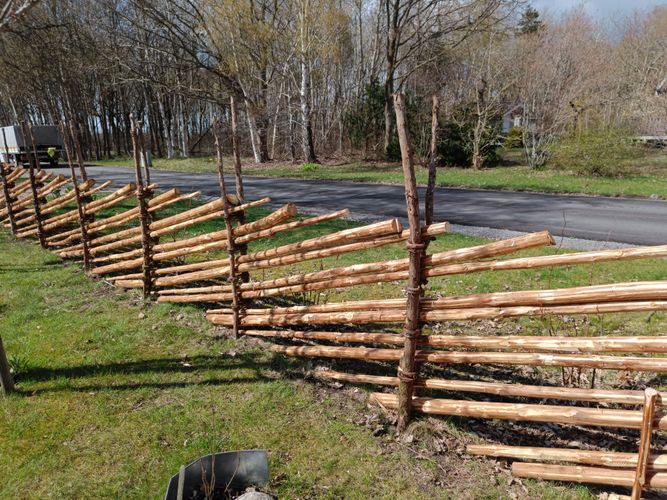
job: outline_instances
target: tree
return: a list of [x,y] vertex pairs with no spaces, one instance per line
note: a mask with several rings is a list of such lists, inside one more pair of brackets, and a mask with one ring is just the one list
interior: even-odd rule
[[530,5],[529,4],[523,12],[519,21],[518,28],[519,33],[524,34],[532,34],[538,32],[543,26],[542,22],[539,18],[540,16],[539,12]]

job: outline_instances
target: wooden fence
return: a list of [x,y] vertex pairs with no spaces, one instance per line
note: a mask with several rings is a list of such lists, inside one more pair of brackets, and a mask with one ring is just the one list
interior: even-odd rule
[[[235,162],[235,193],[229,193],[223,175],[218,125],[215,129],[220,197],[169,215],[164,209],[197,196],[198,192],[182,193],[176,188],[157,193],[158,186],[150,182],[140,125],[132,118],[135,181],[106,194],[111,183],[87,178],[74,125],[61,124],[70,171],[69,179],[40,170],[36,153],[27,168],[3,165],[0,170],[3,193],[0,205],[2,223],[18,238],[32,237],[63,258],[81,260],[87,272],[125,288],[140,288],[144,295],[160,302],[220,304],[205,311],[207,320],[239,334],[278,340],[271,349],[286,356],[397,362],[395,377],[325,370],[315,372],[320,379],[384,386],[397,392],[375,392],[371,398],[384,408],[399,410],[399,430],[405,430],[413,411],[440,415],[637,429],[641,432],[638,454],[488,445],[469,446],[469,453],[523,460],[512,465],[516,476],[630,486],[636,499],[644,488],[667,488],[667,457],[650,453],[651,432],[667,429],[667,415],[661,411],[661,394],[651,389],[640,391],[589,389],[432,378],[422,375],[424,364],[449,365],[551,366],[667,373],[667,337],[649,336],[576,338],[561,336],[483,336],[424,334],[423,325],[436,322],[667,310],[667,281],[633,282],[544,290],[524,290],[440,297],[430,297],[428,279],[489,271],[529,270],[667,256],[667,245],[528,257],[512,257],[517,251],[554,245],[551,235],[545,231],[462,249],[429,253],[429,241],[449,230],[447,222],[433,223],[433,185],[436,176],[430,174],[424,224],[419,209],[411,148],[403,113],[403,98],[397,95],[395,105],[405,182],[408,229],[395,218],[277,246],[267,244],[273,236],[347,216],[347,209],[295,220],[299,209],[290,202],[257,220],[247,221],[246,210],[269,203],[271,199],[245,200],[239,162]],[[269,307],[266,299],[395,281],[405,282],[405,298]],[[326,268],[306,273],[282,271],[292,265],[394,244],[406,244],[407,258]],[[419,396],[419,391],[439,391],[536,399],[535,403],[473,401]],[[182,231],[209,221],[222,221],[224,228],[177,239]],[[402,334],[372,331],[382,324],[404,325]],[[371,325],[368,331],[341,331],[340,325]],[[11,378],[1,369],[2,387],[11,389]],[[185,258],[204,255],[202,261],[184,262]],[[276,270],[268,280],[261,275],[266,269]],[[531,460],[568,463],[564,465],[527,462]],[[560,404],[537,404],[543,400],[568,402]],[[221,251],[224,257],[210,257],[209,253]],[[262,250],[250,248],[262,239]],[[5,354],[0,345],[0,368]],[[596,404],[621,408],[591,407]]]

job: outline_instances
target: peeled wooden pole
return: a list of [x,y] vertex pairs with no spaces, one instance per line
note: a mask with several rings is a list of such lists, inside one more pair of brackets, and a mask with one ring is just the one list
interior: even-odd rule
[[[65,205],[69,202],[74,199],[75,195],[74,191],[69,191],[41,205],[42,215],[49,213]],[[17,213],[15,217],[24,219],[24,224],[34,219],[34,216],[30,217],[25,217],[30,214],[34,214],[34,209],[29,206],[32,201],[24,197],[20,202],[15,204],[14,208],[23,209]],[[56,189],[70,182],[63,176],[59,176],[43,188],[52,187]],[[40,189],[38,192],[40,199],[50,193],[45,189]],[[79,188],[92,187],[92,184],[88,184],[83,183]],[[4,215],[5,208],[0,214]]]
[[658,394],[652,387],[645,389],[645,398],[643,410],[643,417],[641,429],[640,442],[633,486],[631,496],[632,500],[640,500],[643,487],[646,485],[648,464],[650,453],[651,440],[652,436],[656,403],[658,399]]
[[21,129],[25,144],[28,144],[28,138],[30,138],[33,151],[32,159],[29,160],[29,170],[30,188],[32,193],[33,207],[35,212],[36,230],[37,235],[40,245],[44,248],[46,248],[45,234],[42,225],[42,220],[40,208],[40,202],[38,194],[38,188],[35,173],[35,168],[39,168],[39,158],[37,154],[36,147],[33,136],[31,124],[29,122],[27,129],[24,122],[21,122]]
[[437,155],[437,149],[438,139],[437,134],[438,124],[439,106],[440,106],[438,97],[434,94],[432,97],[431,139],[430,145],[428,171],[428,178],[425,196],[425,224],[429,225],[433,223],[434,202],[434,198],[436,179]]
[[[167,233],[157,232],[166,229],[169,233],[170,227],[174,227],[174,231],[186,227],[199,221],[200,216],[218,212],[222,205],[222,200],[218,199],[189,210],[159,220],[152,223],[150,229],[157,236]],[[109,242],[113,242],[125,239],[135,238],[141,235],[141,227],[133,227],[128,229],[105,235],[96,238],[91,241],[91,245],[96,246]],[[178,224],[185,224],[182,226],[175,228]],[[136,239],[131,241],[136,243]]]
[[139,125],[133,116],[129,116],[132,124],[131,132],[137,190],[136,195],[139,203],[140,215],[141,240],[143,252],[142,265],[142,291],[144,299],[149,297],[153,287],[152,278],[152,248],[153,242],[150,232],[150,215],[148,209],[148,200],[150,193],[145,187],[141,171],[141,153],[139,143],[139,137],[141,133]]
[[[40,212],[42,219],[42,228],[46,225],[47,221],[52,222],[66,217],[66,215],[61,214],[57,216],[51,216],[48,220],[45,216],[67,205],[76,198],[74,191],[70,191],[44,204],[40,208]],[[25,233],[36,234],[36,216],[34,213],[34,208],[24,208],[21,212],[16,214],[16,223],[19,227],[19,233],[23,234]],[[88,188],[91,186],[83,184],[81,188]],[[41,192],[39,194],[41,199]]]
[[548,231],[541,231],[517,237],[485,244],[473,247],[469,247],[443,252],[426,257],[425,262],[425,267],[432,267],[459,262],[476,260],[503,255],[526,249],[552,245],[555,243],[553,239]]
[[[84,199],[87,198],[111,185],[113,181],[107,181],[92,189],[88,189],[95,183],[95,179],[88,179],[87,181],[80,184],[79,189],[82,193],[85,193]],[[52,212],[62,207],[74,199],[74,192],[70,191],[44,205],[49,207],[45,212]],[[46,241],[49,246],[58,246],[53,243],[56,242],[60,245],[66,244],[65,238],[72,233],[79,235],[79,228],[61,232],[52,234],[46,237]],[[73,216],[76,217],[76,210],[72,210],[60,216],[56,216],[56,221],[64,221],[64,223],[71,221]],[[57,200],[59,200],[56,207],[50,204]],[[92,212],[97,210],[90,210]]]
[[[114,202],[118,200],[126,199],[127,196],[132,194],[136,187],[133,183],[130,183],[101,198],[88,202],[85,206],[87,211],[99,210],[102,208],[108,208]],[[149,188],[153,189],[150,185]]]
[[[667,358],[566,354],[483,352],[468,352],[425,350],[415,350],[417,360],[423,362],[451,364],[489,364],[539,366],[558,366],[643,371],[667,373]],[[399,360],[401,351],[397,349],[387,349],[362,347],[314,346],[291,346],[273,345],[272,350],[289,356],[308,357],[321,357],[386,361]]]
[[665,257],[667,253],[667,245],[605,250],[532,257],[480,262],[470,262],[434,267],[425,271],[425,276],[438,276],[487,271],[496,271],[526,269],[533,269],[566,265],[587,264],[591,263]]
[[0,335],[0,393],[4,394],[12,392],[14,389],[14,384],[6,354],[2,340],[2,338]]
[[234,168],[236,188],[236,194],[239,200],[244,201],[244,191],[242,178],[241,161],[240,149],[237,125],[237,108],[235,98],[231,95],[230,100],[231,125],[232,145],[234,161]]
[[[88,230],[90,234],[98,232],[125,224],[139,216],[139,208],[136,207],[105,218],[95,221],[90,224]],[[201,193],[197,192],[179,196],[179,190],[175,188],[156,196],[149,201],[149,211],[152,212],[181,200],[191,198]],[[77,239],[77,230],[72,230],[49,237],[46,241],[53,241],[63,245],[71,242]],[[80,244],[66,249],[62,249],[62,251],[71,251],[80,248]],[[133,183],[131,190],[135,192],[136,188]]]
[[[642,422],[642,412],[633,410],[623,410],[551,405],[465,401],[419,397],[412,400],[415,410],[428,414],[447,415],[478,418],[540,422],[545,422],[569,425],[580,425],[634,429],[640,429]],[[396,409],[398,405],[397,397],[393,394],[379,393],[372,393],[372,399],[384,407],[390,409]],[[667,415],[659,412],[654,419],[656,427],[662,430],[667,429]],[[634,471],[628,471],[630,475],[629,487],[634,483]]]
[[[466,452],[473,455],[488,456],[524,460],[553,461],[566,462],[583,465],[592,465],[625,469],[635,469],[637,465],[638,453],[611,452],[605,451],[594,451],[575,449],[547,448],[520,446],[513,446],[486,444],[480,445],[470,445],[466,446]],[[654,454],[649,457],[648,466],[649,471],[667,471],[667,454]]]
[[[58,215],[45,220],[43,223],[44,230],[51,230],[64,225],[75,220],[79,217],[76,208],[63,214]],[[103,205],[99,205],[93,208],[86,207],[86,211],[88,214],[92,214],[115,205],[132,196],[129,193],[125,195],[112,200]],[[20,232],[21,235],[29,235],[33,234],[37,231],[33,229]]]
[[[556,289],[490,293],[455,296],[438,299],[422,299],[422,316],[431,319],[434,314],[447,314],[447,310],[466,309],[488,309],[500,307],[570,306],[581,304],[629,301],[638,301],[650,299],[667,300],[667,281],[649,281],[647,282],[631,282]],[[257,309],[255,314],[269,314],[273,316],[286,314],[361,310],[360,308],[374,309],[380,307],[386,309],[401,309],[401,299],[384,299],[379,301],[367,300],[358,304],[354,301],[311,306],[281,307],[268,310]]]
[[[395,281],[407,279],[408,275],[407,271],[409,259],[398,259],[393,261],[375,262],[328,269],[310,273],[293,275],[276,279],[242,284],[241,289],[247,297],[259,297],[321,289],[334,288],[363,284]],[[538,238],[532,238],[519,237],[523,240],[519,242],[514,239],[506,240],[507,248],[516,244],[517,249],[526,248],[522,245],[548,244],[550,237],[544,233],[537,233]],[[447,258],[448,251],[431,256],[437,259]],[[261,293],[248,293],[247,290],[266,290]],[[229,291],[223,287],[214,291]],[[502,252],[506,251],[495,246],[497,250]],[[446,223],[436,225],[447,227]],[[347,279],[339,279],[344,277],[350,277]]]
[[[517,477],[561,481],[632,487],[634,483],[634,470],[610,469],[599,467],[571,466],[516,462],[512,464],[512,474]],[[651,488],[667,488],[667,472],[652,472],[647,475],[646,487]]]
[[[10,193],[13,197],[17,197],[22,194],[30,190],[31,186],[30,178],[18,184],[12,189]],[[43,170],[40,170],[35,173],[35,180],[43,182],[48,181],[52,176],[52,174],[44,172]]]
[[578,287],[559,289],[488,293],[448,297],[429,301],[427,306],[428,310],[436,310],[481,307],[560,305],[567,305],[614,301],[634,300],[667,299],[667,281],[650,281],[648,282],[631,282]]
[[349,213],[349,209],[344,209],[319,216],[307,218],[279,225],[269,228],[238,237],[234,240],[239,244],[244,244],[258,239],[270,237],[280,232],[307,226],[330,220],[347,216]]
[[[537,386],[531,385],[476,381],[437,379],[427,378],[416,380],[415,387],[456,392],[487,394],[502,396],[589,402],[634,405],[642,404],[644,400],[644,391],[591,389],[585,389],[565,387]],[[360,374],[352,374],[327,370],[313,372],[316,378],[346,382],[394,386],[398,386],[398,377],[391,377]],[[244,334],[252,335],[249,330],[244,330]]]
[[[16,166],[7,176],[7,181],[10,183],[14,182],[20,178],[25,172],[24,168],[20,166]],[[9,169],[11,164],[7,164]],[[6,150],[9,148],[5,148]]]
[[73,142],[75,149],[78,164],[82,181],[87,181],[88,179],[87,173],[85,167],[84,158],[81,147],[81,143],[79,134],[78,130],[74,121],[70,121],[70,131]]
[[[162,244],[156,244],[153,248],[153,260],[162,261],[193,254],[228,248],[227,229],[194,237],[184,240]],[[101,274],[134,268],[141,266],[141,259],[125,260],[140,254],[138,249],[121,253],[108,255],[94,260],[97,262],[103,262],[113,260],[124,260],[115,264],[97,267],[95,272]],[[240,226],[234,229],[234,233],[238,232],[242,234],[253,229],[267,226],[289,218],[297,211],[293,204],[288,204],[266,217],[254,222]],[[139,237],[136,236],[105,245],[93,247],[93,252],[97,254],[118,247],[138,242]],[[151,232],[152,236],[160,232]]]
[[[217,218],[222,214],[221,208],[223,204],[221,198],[178,214],[158,220],[152,223],[150,227],[151,233],[151,237],[156,238],[162,235],[174,232],[196,224]],[[141,235],[141,229],[137,227],[98,237],[90,242],[94,245],[100,245],[107,242],[117,242],[124,239],[128,240],[124,244],[117,245],[113,248],[121,247],[131,243],[137,242],[136,237]],[[232,213],[262,205],[271,201],[267,196],[266,198],[247,203],[231,208]],[[90,249],[95,254],[95,247]]]
[[[319,259],[355,251],[367,249],[405,241],[406,237],[401,235],[379,237],[368,240],[356,241],[352,243],[309,251],[296,253],[267,259],[240,263],[238,267],[239,271],[243,272],[293,264],[309,260]],[[155,282],[160,286],[170,286],[208,279],[227,276],[228,272],[225,259],[202,263],[190,264],[182,266],[176,266],[166,269],[159,269],[157,274],[172,274],[176,272],[193,271],[177,276],[163,276]],[[243,258],[248,256],[239,256],[239,262]]]
[[[590,314],[655,311],[667,310],[667,301],[657,300],[655,301],[618,302],[554,306],[531,306],[495,307],[422,311],[421,321],[455,321],[505,318],[509,317]],[[405,310],[386,308],[373,311],[343,310],[335,312],[284,314],[277,313],[247,314],[242,323],[243,327],[258,326],[280,326],[310,324],[385,323],[397,323],[405,320]],[[223,325],[229,321],[225,313],[211,312],[206,316],[212,322]]]
[[[84,201],[79,190],[78,182],[72,159],[72,153],[70,147],[70,143],[64,122],[60,121],[60,127],[63,138],[63,142],[70,171],[73,189],[76,199],[79,222],[80,236],[82,247],[84,271],[87,272],[91,269],[91,258],[89,250],[88,233],[87,231],[88,221],[84,206]],[[73,136],[71,140],[76,140]]]
[[405,340],[403,350],[398,369],[398,377],[400,381],[398,391],[398,432],[405,430],[412,415],[412,408],[411,401],[414,391],[414,383],[416,375],[415,366],[415,353],[417,345],[416,339],[421,335],[420,314],[420,303],[422,292],[421,286],[424,245],[421,234],[421,225],[419,204],[413,160],[412,148],[404,112],[405,102],[404,95],[397,92],[394,96],[394,105],[396,117],[396,126],[398,133],[401,152],[406,203],[410,232],[410,236],[406,245],[409,253],[409,274],[406,289],[407,298],[404,331]]
[[[71,190],[66,193],[44,204],[40,207],[42,218],[42,226],[45,231],[73,220],[78,216],[77,210],[73,209],[56,215],[52,215],[48,218],[44,218],[44,215],[52,213],[59,209],[67,206],[71,201],[75,199],[75,192]],[[78,185],[80,193],[87,195],[91,194],[106,186],[110,185],[111,181],[108,181],[92,191],[91,189],[96,182],[93,178],[88,180]],[[36,224],[32,224],[20,229],[19,233],[26,235],[31,235],[36,234]],[[35,219],[34,215],[25,220],[27,222]],[[93,212],[93,209],[89,209],[88,212]],[[98,207],[94,210],[102,209]]]
[[[225,214],[223,210],[216,210],[194,218],[184,220],[180,222],[155,229],[151,226],[151,234],[156,237],[165,234],[172,233],[191,226],[197,224],[211,220],[217,219]],[[266,197],[254,201],[231,207],[230,209],[230,213],[237,214],[251,208],[263,205],[271,201],[271,198]],[[156,222],[159,223],[167,219],[162,219]]]
[[234,230],[227,200],[227,194],[224,176],[223,163],[223,157],[220,134],[220,127],[219,120],[216,118],[213,124],[213,129],[216,152],[216,163],[221,197],[225,202],[223,207],[224,213],[224,220],[227,239],[229,278],[231,288],[232,312],[233,317],[232,334],[233,338],[238,338],[239,334],[241,307],[241,300],[239,292],[240,280],[237,267],[237,254],[239,250],[236,245],[234,239]]
[[[89,229],[89,233],[96,233],[108,229],[124,225],[139,217],[140,213],[139,206],[133,208],[106,218],[91,223]],[[132,195],[136,194],[136,184],[131,183],[106,198],[115,198],[105,202],[104,206],[94,206],[90,203],[85,206],[88,211],[98,211],[111,205],[123,200]],[[177,189],[173,189],[156,196],[150,200],[148,210],[152,212],[173,203],[179,199]],[[81,244],[76,244],[59,250],[58,253],[63,257],[81,256]],[[99,245],[99,241],[109,235],[102,237],[98,237],[91,240],[91,244],[96,243]],[[113,240],[118,233],[112,233],[110,238],[106,238]],[[157,185],[152,185],[147,187],[152,190]],[[130,229],[135,233],[140,227]],[[67,240],[72,241],[72,236],[70,233]],[[61,233],[62,237],[69,233]]]
[[[390,244],[399,243],[407,239],[408,231],[403,231],[401,235],[376,238],[308,252],[302,252],[282,257],[242,264],[239,266],[242,271],[255,270],[298,263],[305,261],[339,255],[350,252],[379,247]],[[179,284],[226,275],[226,271],[220,272],[220,266],[226,266],[228,260],[224,259],[174,266],[157,270],[157,275],[164,275],[178,273],[193,273],[185,275],[164,278],[164,286]],[[441,223],[425,228],[424,234],[433,235],[444,234],[448,229],[448,223]],[[195,275],[194,271],[203,271],[203,273]]]
[[[234,231],[234,235],[248,235],[263,230],[268,229],[298,214],[295,204],[289,203],[265,217],[256,221],[238,226]],[[208,233],[173,242],[160,244],[155,251],[166,251],[175,250],[213,241],[225,240],[229,239],[226,228],[225,230]]]
[[343,230],[323,236],[310,239],[257,252],[239,257],[239,263],[258,261],[289,255],[310,250],[322,249],[351,242],[357,242],[361,240],[400,234],[403,228],[397,219],[390,219],[385,221],[375,223],[355,228]]
[[[523,351],[580,353],[584,352],[595,353],[608,352],[631,353],[667,353],[667,336],[589,337],[548,336],[540,337],[527,335],[511,336],[463,336],[429,335],[418,338],[418,345],[436,347],[475,349],[509,349]],[[390,333],[345,332],[325,331],[263,330],[250,330],[245,333],[251,335],[306,340],[321,340],[356,343],[358,342],[403,345],[403,339],[401,335]],[[160,293],[171,292],[175,293],[180,290],[164,290]]]
[[[12,208],[18,223],[20,219],[24,219],[29,214],[34,213],[34,209],[29,206],[32,202],[31,198],[27,197],[14,202]],[[39,198],[43,198],[50,194],[57,189],[68,183],[64,176],[60,175],[49,182],[49,183],[38,189],[38,194]],[[7,214],[7,207],[0,210],[0,216],[3,216]],[[43,213],[47,205],[51,205],[53,201],[51,202],[42,204],[41,208]]]

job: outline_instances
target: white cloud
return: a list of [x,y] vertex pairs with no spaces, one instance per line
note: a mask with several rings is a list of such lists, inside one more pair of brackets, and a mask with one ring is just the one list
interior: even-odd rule
[[619,15],[626,15],[636,10],[649,10],[658,5],[667,5],[667,0],[560,0],[533,0],[533,6],[539,11],[547,11],[555,13],[561,13],[578,6],[583,5],[587,12],[595,17],[602,18],[610,18]]

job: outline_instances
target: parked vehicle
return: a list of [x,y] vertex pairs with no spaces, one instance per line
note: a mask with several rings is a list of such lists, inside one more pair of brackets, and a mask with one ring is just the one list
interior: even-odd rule
[[[23,136],[20,126],[5,126],[0,129],[0,159],[4,162],[12,163],[15,165],[27,164],[29,160],[29,154],[32,154],[32,145],[30,138],[26,141]],[[46,164],[51,167],[57,167],[59,158],[61,157],[63,148],[63,141],[58,127],[54,125],[45,125],[43,126],[33,126],[32,128],[40,164]]]

